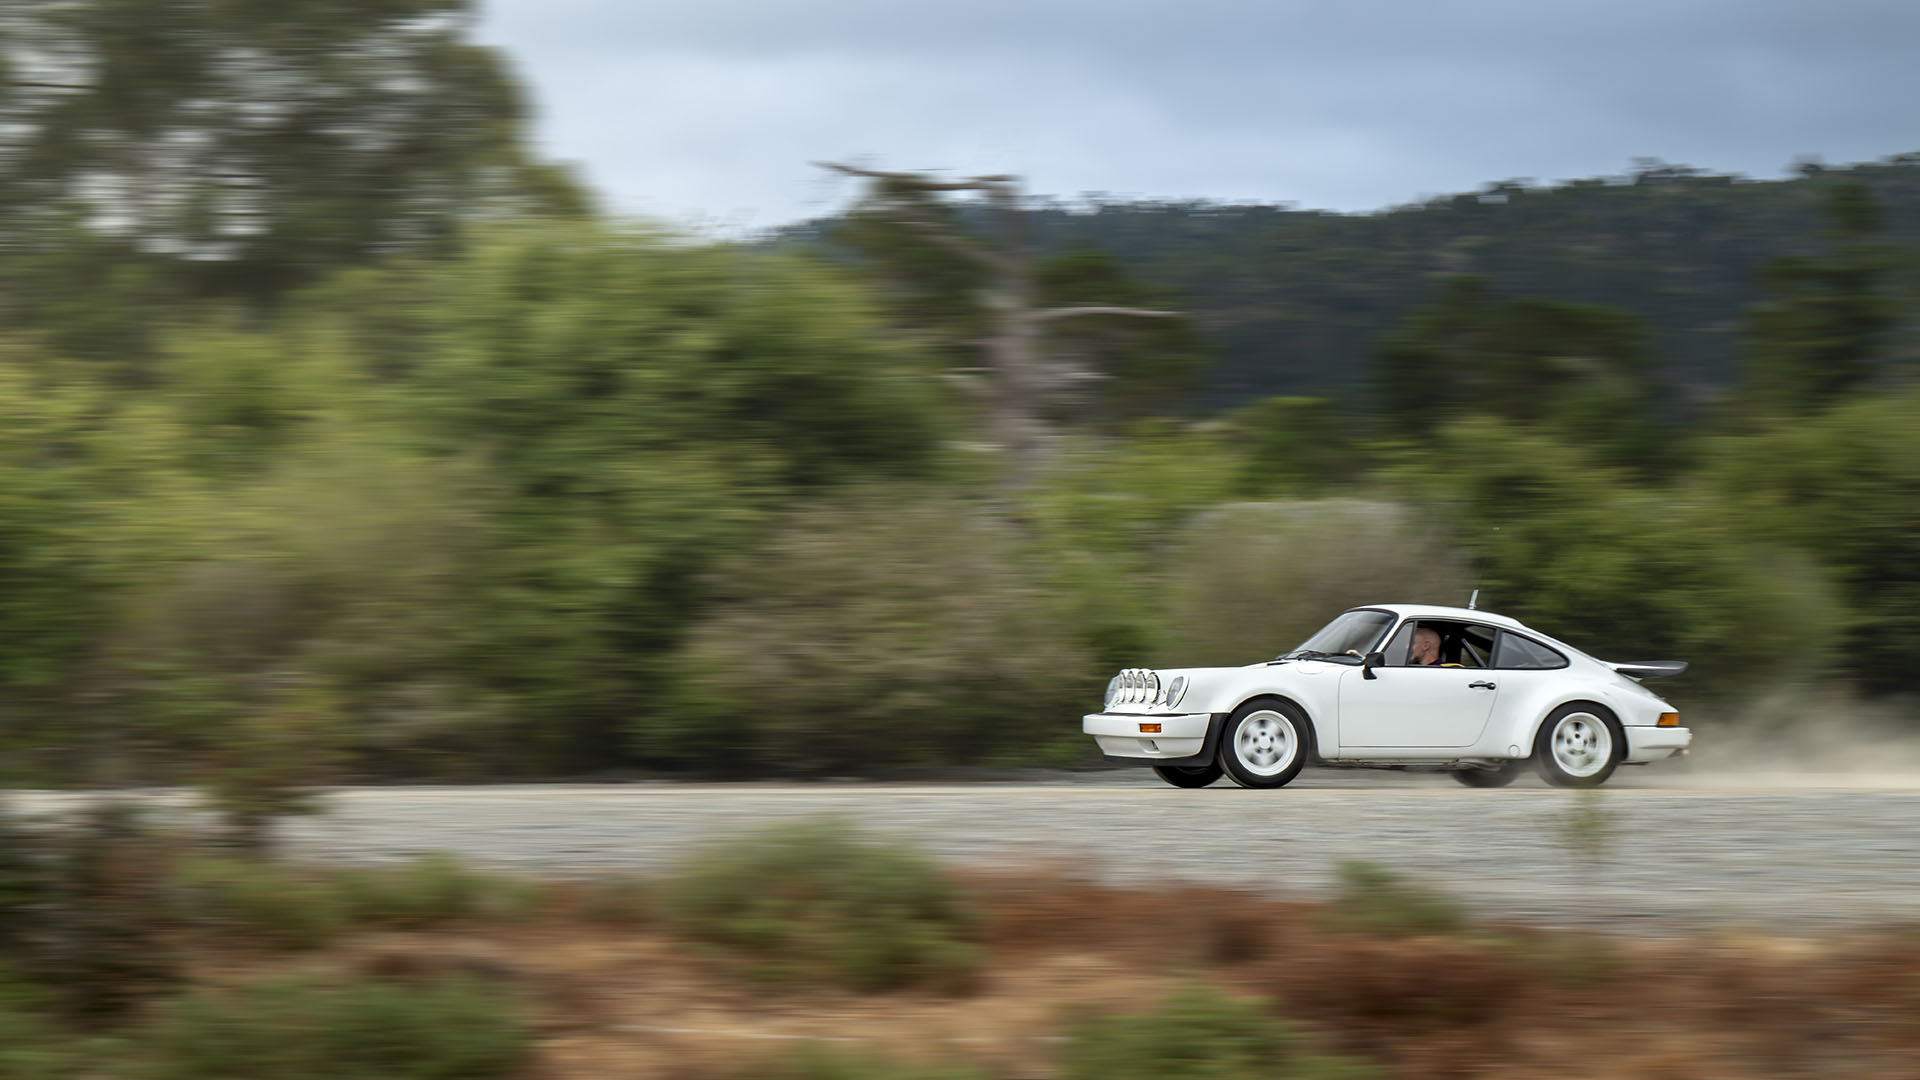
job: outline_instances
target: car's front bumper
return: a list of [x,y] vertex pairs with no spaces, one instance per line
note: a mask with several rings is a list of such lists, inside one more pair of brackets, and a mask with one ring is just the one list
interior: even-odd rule
[[1691,729],[1676,727],[1628,726],[1623,729],[1626,735],[1627,752],[1623,760],[1632,763],[1643,763],[1663,760],[1687,750],[1692,740]]
[[1146,765],[1163,764],[1190,765],[1203,763],[1211,757],[1215,714],[1180,714],[1102,713],[1083,716],[1083,732],[1094,736],[1103,755],[1117,763]]

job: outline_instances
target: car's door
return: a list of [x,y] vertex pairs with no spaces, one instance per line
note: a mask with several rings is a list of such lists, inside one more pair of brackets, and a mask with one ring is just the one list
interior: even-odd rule
[[1449,664],[1467,663],[1475,666],[1406,666],[1406,641],[1417,625],[1411,619],[1387,647],[1388,665],[1374,669],[1372,680],[1361,667],[1344,670],[1339,687],[1337,731],[1343,757],[1351,751],[1455,749],[1475,744],[1486,727],[1498,697],[1498,672],[1485,667],[1487,649],[1468,646],[1475,641],[1492,646],[1492,629],[1426,620],[1418,625],[1438,628],[1446,634]]

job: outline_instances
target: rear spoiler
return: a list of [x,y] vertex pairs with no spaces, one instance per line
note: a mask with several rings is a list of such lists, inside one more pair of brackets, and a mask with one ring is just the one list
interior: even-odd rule
[[1632,662],[1612,663],[1608,665],[1618,673],[1634,679],[1661,678],[1675,676],[1684,672],[1688,666],[1687,662],[1672,660],[1657,660]]

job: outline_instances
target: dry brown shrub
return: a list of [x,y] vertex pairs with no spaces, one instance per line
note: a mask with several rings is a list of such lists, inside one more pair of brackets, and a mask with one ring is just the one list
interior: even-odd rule
[[1084,950],[1152,957],[1183,966],[1233,967],[1282,951],[1295,931],[1307,925],[1316,905],[1267,899],[1225,888],[1186,886],[1149,890],[1112,887],[1074,879],[1037,880],[975,873],[966,883],[983,902],[987,920],[983,928],[985,944],[995,951]]

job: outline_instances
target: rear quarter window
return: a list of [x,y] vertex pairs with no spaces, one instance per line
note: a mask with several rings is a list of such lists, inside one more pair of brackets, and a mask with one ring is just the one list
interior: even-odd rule
[[1500,669],[1532,670],[1556,669],[1568,666],[1566,657],[1544,644],[1511,632],[1502,631],[1497,641],[1492,666]]

